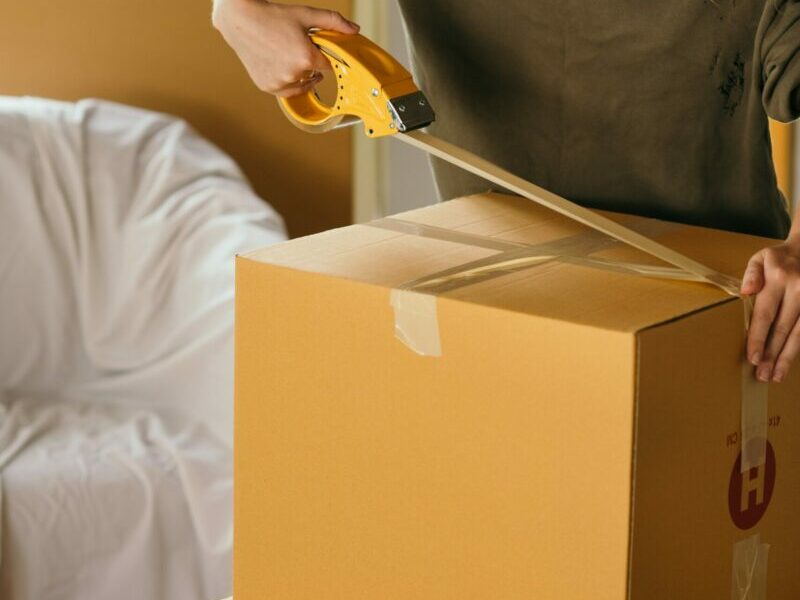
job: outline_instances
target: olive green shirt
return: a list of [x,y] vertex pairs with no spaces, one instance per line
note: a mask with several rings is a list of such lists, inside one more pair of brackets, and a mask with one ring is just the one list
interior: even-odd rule
[[[553,0],[399,0],[412,44],[412,56],[417,80],[438,115],[431,132],[478,154],[531,181],[586,206],[775,237],[786,237],[790,223],[785,201],[777,189],[766,115],[788,122],[800,114],[800,0],[679,0],[651,2],[631,0],[575,1]],[[434,170],[441,197],[448,198],[488,190],[491,184],[436,160]]]

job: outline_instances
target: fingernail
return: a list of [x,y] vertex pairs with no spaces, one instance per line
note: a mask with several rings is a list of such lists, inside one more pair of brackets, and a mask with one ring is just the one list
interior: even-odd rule
[[785,373],[779,369],[776,369],[776,370],[773,375],[773,381],[777,383],[779,383],[784,380]]
[[360,24],[359,26],[356,22],[349,20],[348,19],[348,23],[352,26],[357,29],[360,29]]
[[761,356],[759,352],[755,352],[751,357],[750,361],[754,366],[758,366],[760,362]]
[[770,367],[760,367],[757,372],[757,377],[760,381],[764,382],[768,382],[770,378]]

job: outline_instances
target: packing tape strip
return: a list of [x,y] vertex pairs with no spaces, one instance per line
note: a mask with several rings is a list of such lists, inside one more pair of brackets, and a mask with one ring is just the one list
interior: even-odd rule
[[[588,229],[580,233],[539,244],[530,244],[505,240],[496,237],[469,233],[390,217],[370,221],[364,225],[416,236],[458,243],[464,245],[504,251],[511,251],[521,249],[558,248],[576,254],[589,254],[611,246],[624,246],[624,243],[599,231]],[[651,219],[645,219],[638,222],[635,229],[639,234],[655,237],[684,228],[682,224]]]
[[436,305],[436,296],[403,289],[394,289],[391,293],[390,301],[394,311],[395,334],[398,339],[415,352],[423,356],[440,357],[442,354]]
[[745,473],[766,463],[768,426],[768,385],[757,380],[755,376],[753,367],[745,359],[742,363],[742,376],[741,431],[741,472]]
[[[442,356],[435,295],[498,276],[544,265],[556,261],[648,277],[709,283],[709,278],[680,268],[646,265],[588,256],[593,253],[620,245],[620,241],[596,230],[592,230],[541,244],[532,245],[392,218],[383,218],[366,225],[401,233],[494,250],[495,254],[407,282],[391,292],[391,304],[394,310],[396,336],[413,351],[425,356]],[[741,373],[741,468],[744,472],[765,463],[768,422],[768,386],[755,378],[754,369],[743,357]],[[639,225],[637,234],[655,236],[683,227],[679,224],[648,220]],[[749,326],[753,306],[752,298],[743,297],[745,331]],[[720,274],[719,278],[725,285],[716,285],[731,295],[731,287],[739,288],[734,278]]]
[[[614,271],[660,278],[704,282],[704,278],[675,267],[661,267],[600,258],[589,258],[588,255],[613,247],[625,246],[622,242],[593,230],[535,245],[510,241],[391,218],[385,218],[365,224],[369,226],[411,235],[461,244],[467,246],[496,250],[497,254],[473,261],[404,283],[399,289],[422,291],[429,293],[442,293],[494,277],[534,267],[552,261],[566,262]],[[650,235],[659,235],[682,228],[681,224],[647,220],[636,229]]]
[[[565,262],[615,271],[670,279],[704,281],[704,279],[674,267],[651,266],[599,258],[591,258],[586,255],[623,244],[614,238],[593,230],[535,245],[504,240],[494,237],[479,235],[393,218],[385,218],[371,222],[366,225],[405,234],[494,250],[496,254],[408,282],[392,291],[390,301],[395,317],[395,336],[415,352],[424,356],[442,356],[435,295],[494,277],[530,268],[554,261]],[[656,235],[680,228],[679,224],[648,220],[639,227],[649,235]]]
[[402,135],[400,139],[405,142],[528,199],[551,210],[641,250],[661,260],[698,276],[734,296],[738,296],[740,282],[655,241],[646,235],[626,226],[583,206],[570,201],[507,171],[472,153],[451,143],[419,130],[415,130]]
[[502,257],[489,257],[467,263],[457,268],[427,276],[404,284],[401,288],[430,293],[438,294],[469,285],[497,276],[516,272],[543,265],[551,262],[568,263],[591,268],[662,279],[702,282],[706,281],[697,276],[673,267],[663,267],[618,261],[617,260],[547,253],[540,254],[525,252],[504,253]]
[[756,534],[750,537],[735,543],[733,547],[732,572],[732,585],[731,600],[766,600],[768,556],[770,547],[768,544],[761,544],[760,534]]

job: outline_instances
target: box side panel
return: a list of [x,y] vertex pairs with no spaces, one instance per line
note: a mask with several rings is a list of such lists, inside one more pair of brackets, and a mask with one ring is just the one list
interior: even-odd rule
[[274,599],[522,599],[553,600],[623,598],[627,584],[634,366],[634,337],[441,299],[438,305],[443,357],[417,356],[395,338],[388,289],[241,260],[237,268],[235,462],[235,596],[237,600]]
[[639,334],[639,373],[636,447],[635,456],[631,590],[631,600],[671,599],[696,600],[731,597],[733,545],[757,533],[770,547],[768,565],[769,600],[800,598],[800,577],[796,576],[800,557],[800,516],[797,511],[800,489],[800,432],[798,428],[800,380],[795,372],[782,384],[769,386],[769,438],[777,463],[773,497],[763,504],[755,492],[743,500],[764,513],[754,525],[736,526],[729,504],[741,507],[741,474],[735,464],[740,452],[740,410],[741,356],[744,346],[741,302],[726,303]]

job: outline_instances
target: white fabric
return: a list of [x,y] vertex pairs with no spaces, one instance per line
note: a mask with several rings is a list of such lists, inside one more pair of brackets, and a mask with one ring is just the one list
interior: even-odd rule
[[0,541],[0,596],[5,600],[93,598],[203,598],[227,594],[230,552],[230,447],[232,439],[232,388],[233,258],[236,253],[285,239],[281,218],[252,192],[234,163],[175,118],[90,99],[73,104],[37,99],[0,97],[0,391],[0,473],[3,537]]
[[57,393],[64,398],[128,401],[199,416],[221,435],[231,439],[231,411],[229,402],[232,386],[232,353],[227,350],[231,335],[233,255],[237,252],[285,238],[279,217],[252,193],[233,162],[178,121],[165,116],[108,103],[87,100],[74,105],[34,99],[0,98],[0,325],[0,387],[33,395]]
[[0,461],[5,499],[0,576],[0,596],[5,600],[74,600],[217,599],[230,595],[232,522],[231,517],[232,474],[229,447],[196,424],[170,424],[154,414],[116,406],[25,400],[0,402]]

